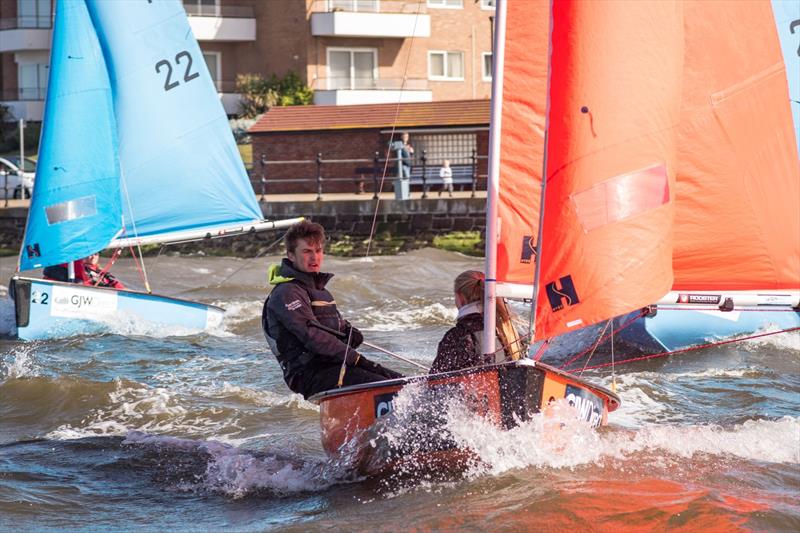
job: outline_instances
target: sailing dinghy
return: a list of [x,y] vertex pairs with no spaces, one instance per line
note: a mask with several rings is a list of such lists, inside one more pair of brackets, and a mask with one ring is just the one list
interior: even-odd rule
[[[24,271],[75,261],[104,249],[131,249],[146,244],[162,244],[235,235],[288,226],[298,219],[273,222],[264,220],[233,139],[226,117],[180,0],[113,2],[98,0],[59,0],[56,6],[48,87],[36,179],[17,270]],[[108,323],[120,324],[132,320],[193,331],[203,330],[221,322],[223,309],[212,305],[152,294],[145,276],[146,292],[102,288],[14,275],[10,285],[15,298],[18,338],[32,340],[93,331]]]

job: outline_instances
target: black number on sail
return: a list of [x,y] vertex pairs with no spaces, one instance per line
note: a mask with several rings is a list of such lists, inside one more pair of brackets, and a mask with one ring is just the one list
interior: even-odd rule
[[[157,73],[160,73],[163,66],[167,68],[166,78],[164,84],[164,90],[168,91],[178,86],[181,82],[172,80],[173,67],[169,61],[165,59],[163,59],[156,63],[155,68]],[[193,61],[189,51],[180,51],[175,57],[175,62],[177,65],[181,64],[181,58],[185,57],[187,60],[183,81],[188,82],[200,76],[199,72],[191,72],[191,69]]]
[[[790,33],[794,34],[795,32],[795,28],[799,26],[800,26],[800,19],[798,19],[790,22],[789,29],[790,29]],[[800,56],[800,46],[798,46],[797,54]]]
[[164,90],[168,91],[178,86],[180,82],[171,82],[172,70],[173,70],[171,64],[166,60],[162,60],[155,64],[157,65],[155,67],[157,73],[160,73],[162,65],[167,68],[167,72],[166,79],[164,85]]
[[191,73],[192,58],[188,51],[183,51],[176,55],[176,64],[180,64],[180,57],[186,57],[188,61],[185,72],[184,77],[184,82],[187,82],[200,76],[198,72]]

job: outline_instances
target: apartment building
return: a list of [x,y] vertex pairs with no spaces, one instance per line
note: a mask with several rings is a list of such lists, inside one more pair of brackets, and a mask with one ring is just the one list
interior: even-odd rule
[[[314,103],[322,105],[373,104],[396,102],[427,102],[489,98],[491,82],[491,49],[494,0],[183,0],[193,32],[198,40],[227,112],[233,116],[238,111],[238,97],[235,93],[235,77],[241,73],[256,73],[266,77],[294,71],[314,90]],[[0,103],[9,106],[14,118],[41,121],[47,81],[53,7],[56,0],[0,0]]]

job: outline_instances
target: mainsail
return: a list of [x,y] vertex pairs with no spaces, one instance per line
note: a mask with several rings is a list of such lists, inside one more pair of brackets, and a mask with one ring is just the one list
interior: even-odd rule
[[718,290],[800,288],[800,219],[797,215],[800,179],[789,108],[786,77],[769,2],[513,2],[508,5],[503,104],[497,264],[497,296],[531,298],[534,273],[534,250],[539,229],[539,205],[547,98],[547,20],[552,24],[548,158],[536,338],[547,338],[652,304],[672,288]]
[[23,270],[71,261],[107,247],[118,247],[134,242],[158,242],[226,233],[232,226],[242,229],[272,227],[272,223],[261,224],[261,212],[228,125],[224,111],[180,0],[113,2],[98,0],[62,0],[57,3],[48,94],[40,153],[40,162],[20,264]]
[[[797,211],[800,194],[800,168],[792,123],[786,71],[769,2],[708,1],[684,3],[686,41],[681,118],[679,131],[678,186],[673,258],[676,290],[704,290],[800,289],[800,216]],[[724,26],[726,31],[711,31]]]

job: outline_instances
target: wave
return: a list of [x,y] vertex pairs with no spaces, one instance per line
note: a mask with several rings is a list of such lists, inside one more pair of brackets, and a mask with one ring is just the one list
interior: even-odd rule
[[368,331],[405,331],[433,325],[439,326],[452,325],[458,313],[455,309],[440,303],[434,303],[421,306],[411,306],[401,309],[387,309],[380,307],[370,306],[363,308],[360,312],[359,321],[360,329]]
[[750,420],[726,427],[718,424],[701,424],[687,425],[659,424],[633,429],[610,427],[595,430],[575,416],[574,408],[561,399],[513,429],[499,431],[496,424],[476,414],[455,397],[439,398],[435,408],[444,421],[432,434],[429,429],[409,444],[409,431],[414,431],[415,422],[430,417],[430,401],[424,399],[427,393],[422,386],[411,385],[404,388],[393,401],[391,422],[384,425],[379,436],[369,436],[369,442],[375,442],[378,438],[390,448],[423,451],[429,441],[439,439],[452,440],[457,447],[472,452],[473,459],[469,461],[468,476],[498,475],[510,470],[534,467],[552,469],[573,469],[581,467],[623,467],[627,469],[670,469],[677,463],[692,468],[700,468],[731,457],[751,461],[795,465],[800,463],[800,450],[797,446],[797,436],[800,432],[800,417]]
[[36,345],[20,345],[12,348],[10,352],[3,355],[0,359],[0,380],[20,378],[28,378],[38,376],[41,369],[35,358],[35,353]]
[[337,482],[336,478],[328,478],[325,473],[322,460],[306,460],[244,449],[223,442],[211,441],[203,441],[165,436],[152,435],[138,431],[127,432],[122,444],[124,445],[157,450],[160,454],[190,454],[206,456],[204,473],[194,476],[194,481],[183,480],[178,489],[190,491],[206,490],[226,495],[235,499],[262,492],[283,495],[300,492],[324,490]]

